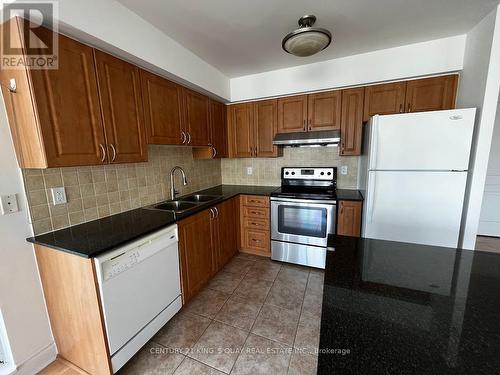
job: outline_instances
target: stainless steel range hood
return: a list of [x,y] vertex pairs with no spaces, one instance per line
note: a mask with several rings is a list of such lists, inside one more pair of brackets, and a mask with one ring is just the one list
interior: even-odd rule
[[294,146],[302,146],[325,145],[338,145],[340,142],[340,130],[333,130],[329,131],[313,131],[309,132],[289,133],[285,133],[277,134],[273,140],[273,145]]

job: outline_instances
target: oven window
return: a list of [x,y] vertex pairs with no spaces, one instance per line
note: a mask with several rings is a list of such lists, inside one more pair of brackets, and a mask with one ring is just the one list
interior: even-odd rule
[[327,208],[313,208],[301,206],[278,205],[278,232],[285,234],[289,234],[312,237],[325,238],[327,234]]

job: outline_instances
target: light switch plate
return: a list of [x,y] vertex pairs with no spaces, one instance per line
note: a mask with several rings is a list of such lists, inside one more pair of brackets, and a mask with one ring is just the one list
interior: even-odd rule
[[348,167],[346,166],[341,166],[341,175],[347,175],[348,173]]
[[56,188],[51,188],[51,191],[53,203],[55,205],[63,204],[67,202],[66,194],[65,192],[65,188],[63,187],[58,187]]
[[247,175],[252,175],[253,173],[253,168],[251,167],[247,167],[246,170]]
[[13,213],[19,211],[17,199],[17,194],[11,194],[9,195],[5,195],[1,196],[1,211],[2,215]]

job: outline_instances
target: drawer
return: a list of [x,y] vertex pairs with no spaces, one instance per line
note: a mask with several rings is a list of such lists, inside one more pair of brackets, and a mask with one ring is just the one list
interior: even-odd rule
[[244,217],[243,220],[243,227],[247,229],[253,230],[257,230],[270,231],[270,226],[269,219],[265,218]]
[[269,219],[269,208],[243,206],[243,217],[256,218],[262,218]]
[[260,251],[265,253],[269,252],[270,248],[270,236],[269,232],[248,230],[245,230],[244,235],[244,240],[243,247],[247,249]]
[[264,207],[268,208],[270,205],[269,201],[269,197],[261,196],[257,196],[243,195],[242,198],[243,205],[255,207]]

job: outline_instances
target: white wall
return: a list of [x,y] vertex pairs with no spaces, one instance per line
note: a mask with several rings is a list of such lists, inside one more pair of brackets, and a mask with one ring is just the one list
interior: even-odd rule
[[0,195],[17,193],[19,197],[18,201],[21,211],[13,214],[5,215],[0,215],[0,236],[1,240],[0,253],[0,308],[3,315],[9,341],[15,365],[19,366],[19,373],[35,373],[55,358],[56,351],[50,328],[32,245],[24,240],[32,234],[31,227],[28,223],[23,182],[17,163],[9,128],[7,121],[3,99],[0,95]]
[[466,195],[462,225],[462,230],[460,243],[463,248],[470,249],[474,248],[477,234],[487,169],[500,85],[500,6],[498,6],[468,33],[465,51],[464,64],[458,96],[458,107],[478,107],[475,126]]
[[500,237],[500,100],[499,100],[491,145],[486,179],[483,199],[480,217],[480,221],[478,230],[478,234],[490,236],[495,236]]
[[235,78],[231,79],[231,101],[238,101],[304,92],[380,82],[461,70],[463,66],[463,58],[466,38],[464,34],[452,37],[377,51],[316,63]]
[[64,0],[59,2],[59,13],[60,31],[94,45],[155,72],[171,78],[179,82],[226,100],[230,99],[230,91],[229,78],[168,36],[115,0]]

